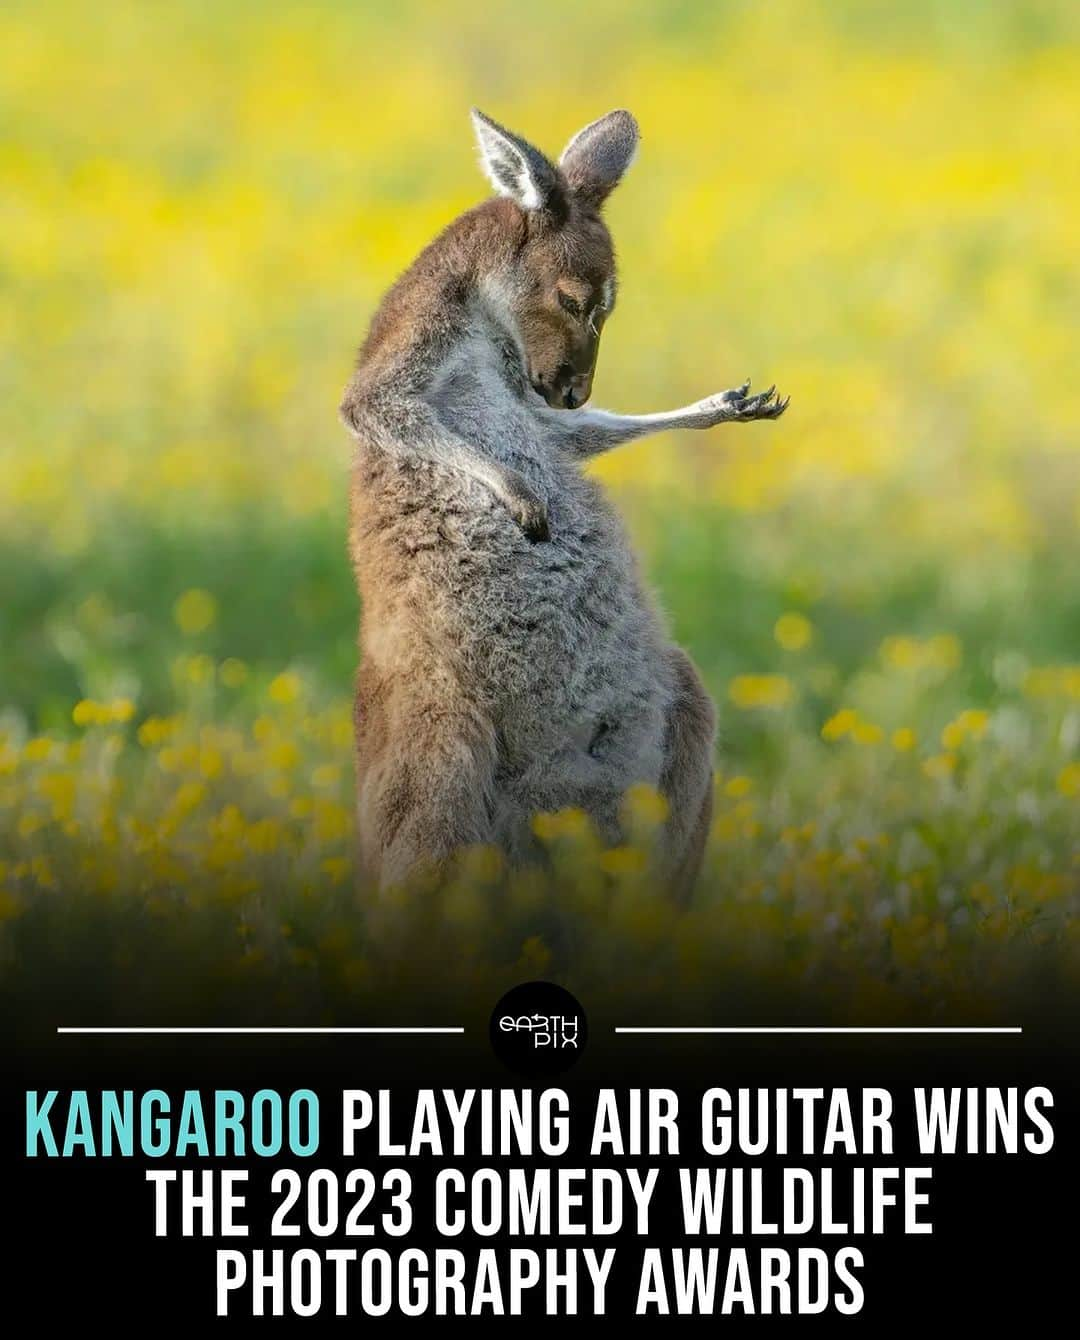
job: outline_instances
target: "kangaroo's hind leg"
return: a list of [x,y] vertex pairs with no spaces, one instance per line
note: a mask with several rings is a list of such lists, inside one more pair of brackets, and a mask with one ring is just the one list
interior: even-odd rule
[[715,709],[690,658],[680,648],[672,647],[669,653],[673,670],[673,697],[668,711],[665,734],[665,755],[659,788],[669,802],[670,811],[666,826],[666,868],[672,890],[681,901],[688,901],[701,867],[712,814],[713,794],[713,763],[716,722]]
[[463,845],[491,841],[492,788],[496,750],[494,733],[484,715],[459,698],[424,699],[424,695],[381,693],[374,677],[361,675],[357,697],[357,829],[361,883],[383,890],[404,883],[424,869],[438,869]]

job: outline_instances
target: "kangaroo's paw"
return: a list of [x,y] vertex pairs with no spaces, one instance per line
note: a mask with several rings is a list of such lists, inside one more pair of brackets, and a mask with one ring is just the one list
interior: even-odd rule
[[765,392],[749,395],[750,382],[748,378],[740,387],[722,392],[702,401],[700,406],[710,425],[723,422],[739,422],[763,419],[775,419],[781,416],[787,408],[790,397],[777,397],[775,386],[769,387]]
[[550,535],[546,505],[530,490],[522,488],[513,492],[508,503],[511,514],[527,538],[534,542],[549,541]]

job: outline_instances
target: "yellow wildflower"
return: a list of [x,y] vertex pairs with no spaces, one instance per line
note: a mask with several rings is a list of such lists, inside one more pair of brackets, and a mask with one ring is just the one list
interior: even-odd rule
[[734,677],[729,686],[729,697],[733,704],[743,710],[764,709],[779,709],[789,704],[793,696],[793,686],[786,676],[775,674],[748,674]]
[[203,632],[213,624],[217,616],[217,602],[210,593],[202,589],[194,588],[183,593],[174,604],[173,611],[174,620],[181,631],[186,635],[193,636]]
[[792,612],[781,615],[774,626],[774,639],[784,650],[793,652],[803,649],[811,642],[813,635],[813,626],[803,614]]

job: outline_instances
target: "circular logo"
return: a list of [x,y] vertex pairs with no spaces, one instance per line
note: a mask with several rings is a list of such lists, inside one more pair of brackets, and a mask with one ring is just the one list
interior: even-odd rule
[[496,1006],[491,1017],[489,1033],[493,1049],[501,1061],[511,1069],[523,1075],[553,1075],[563,1073],[578,1061],[587,1043],[588,1029],[585,1013],[577,999],[563,987],[545,981],[533,981],[516,986],[504,995]]

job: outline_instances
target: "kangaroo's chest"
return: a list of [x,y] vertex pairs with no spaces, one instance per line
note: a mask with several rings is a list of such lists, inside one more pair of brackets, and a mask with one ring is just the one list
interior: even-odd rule
[[478,337],[465,340],[443,364],[426,396],[443,425],[477,451],[533,477],[544,474],[546,453],[538,439],[536,422],[527,400],[528,388],[516,353]]

